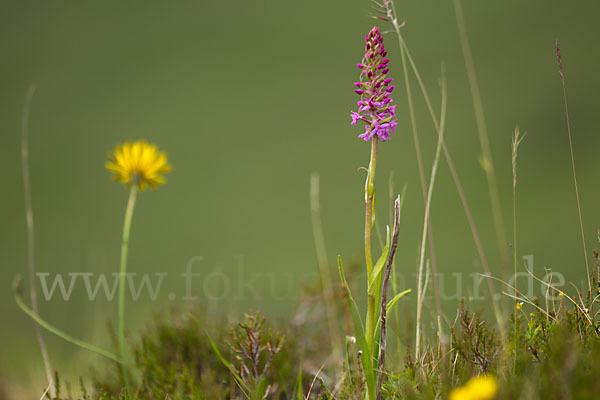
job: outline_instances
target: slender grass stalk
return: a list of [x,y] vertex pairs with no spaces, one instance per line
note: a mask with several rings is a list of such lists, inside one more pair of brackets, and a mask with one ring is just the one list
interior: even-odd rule
[[[27,247],[29,290],[31,307],[34,313],[38,314],[37,292],[35,282],[35,247],[34,224],[32,201],[29,162],[29,118],[31,105],[35,91],[35,86],[31,85],[29,88],[22,114],[21,149],[21,154],[23,181],[27,231]],[[36,338],[40,347],[46,378],[49,384],[48,388],[48,392],[51,397],[55,397],[55,387],[54,378],[46,344],[40,325],[34,323]]]
[[121,368],[122,377],[125,384],[131,394],[131,387],[127,367],[127,347],[125,337],[125,290],[127,263],[127,259],[131,224],[135,206],[138,189],[138,185],[134,183],[129,190],[129,194],[124,221],[122,240],[120,263],[119,295],[118,304],[118,327],[117,331],[120,357],[122,361]]
[[[414,143],[420,182],[424,205],[426,207],[427,185],[424,169],[421,149],[415,114],[407,62],[404,48],[401,45],[400,51],[403,69],[404,80],[406,88],[407,100],[409,111],[409,118],[411,122],[411,129]],[[434,295],[436,310],[439,316],[442,312],[439,291],[437,260],[435,249],[433,229],[431,219],[427,220],[428,227],[427,231],[429,244],[429,251],[431,260],[433,275],[432,279],[434,287]],[[399,32],[399,27],[396,19],[393,19],[394,28]]]
[[319,369],[315,375],[312,381],[307,394],[306,399],[309,399],[313,388],[316,381],[319,375],[324,368],[325,366],[325,364],[323,364]]
[[425,253],[427,233],[428,223],[430,214],[432,195],[438,168],[444,136],[446,114],[447,96],[447,89],[445,71],[445,67],[442,63],[442,75],[440,80],[441,92],[442,96],[440,122],[440,133],[438,140],[430,178],[426,201],[423,229],[420,252],[419,269],[419,281],[417,299],[416,335],[415,340],[415,357],[418,361],[420,357],[420,334],[421,318],[423,302],[423,298],[422,293],[423,289],[421,284],[422,280],[422,274],[425,257]]
[[43,400],[47,398],[46,396],[50,394],[49,393],[54,384],[50,383],[46,388],[42,395],[41,394],[40,400]]
[[[372,251],[371,240],[375,206],[374,203],[375,190],[374,183],[376,167],[378,137],[371,138],[371,146],[370,159],[365,186],[365,233],[364,238],[365,256],[367,271],[367,276],[370,277],[373,267]],[[367,292],[367,298],[366,336],[368,343],[369,352],[373,355],[376,317],[374,292]]]
[[[513,271],[515,279],[514,281],[515,291],[514,296],[518,295],[516,291],[518,287],[517,276],[517,222],[516,199],[517,171],[517,166],[518,148],[524,138],[525,137],[520,135],[519,127],[516,127],[513,133],[512,138],[512,174],[513,178],[512,193],[513,217]],[[518,328],[517,321],[517,308],[515,303],[514,312],[514,345],[515,343],[514,350],[513,367],[516,367],[516,349]]]
[[457,25],[471,93],[479,138],[482,154],[482,163],[486,176],[490,198],[497,241],[504,269],[507,270],[509,264],[508,257],[508,250],[507,246],[500,198],[489,139],[482,102],[472,55],[468,38],[464,17],[460,0],[453,0],[454,7]]
[[[489,265],[469,204],[464,192],[450,153],[446,145],[445,141],[442,141],[442,148],[452,177],[463,207],[473,238],[483,270],[486,275],[491,276]],[[418,69],[405,42],[400,30],[403,25],[398,23],[394,3],[390,0],[385,0],[384,5],[387,15],[387,20],[391,22],[393,26],[399,41],[400,48],[404,50],[409,63],[419,86],[430,115],[430,117],[439,137],[440,133],[440,127],[429,96]],[[503,338],[505,336],[503,317],[496,292],[490,280],[488,279],[488,287],[490,292],[496,320]]]
[[558,40],[556,40],[556,47],[557,59],[559,66],[559,71],[562,85],[566,119],[572,169],[578,212],[580,229],[585,262],[587,279],[589,288],[590,304],[592,303],[592,296],[593,296],[591,279],[587,248],[586,243],[583,223],[579,191],[576,172],[572,139],[571,127],[568,106],[565,77],[559,46]]
[[321,218],[319,192],[320,194],[320,178],[318,173],[311,174],[310,189],[310,197],[311,217],[315,246],[324,302],[326,311],[333,358],[336,365],[342,360],[341,344],[342,346],[341,338],[338,327],[338,320],[331,276],[328,261]]
[[31,318],[40,326],[49,332],[77,346],[105,357],[119,363],[120,359],[115,355],[110,352],[96,346],[77,339],[53,326],[43,319],[23,302],[21,298],[18,289],[15,294],[15,300],[20,309]]

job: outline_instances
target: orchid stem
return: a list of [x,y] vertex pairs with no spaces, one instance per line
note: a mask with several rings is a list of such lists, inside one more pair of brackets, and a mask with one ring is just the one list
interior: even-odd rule
[[[373,267],[371,240],[374,215],[374,199],[375,193],[374,182],[376,166],[377,146],[378,139],[375,137],[371,139],[371,148],[370,159],[367,178],[365,186],[365,234],[364,241],[367,272],[367,276],[370,277]],[[367,307],[366,330],[366,334],[369,350],[372,354],[374,343],[376,315],[375,314],[375,295],[371,292],[367,293],[368,300]]]

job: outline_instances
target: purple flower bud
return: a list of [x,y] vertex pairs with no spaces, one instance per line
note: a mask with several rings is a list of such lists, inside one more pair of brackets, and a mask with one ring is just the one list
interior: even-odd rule
[[374,27],[366,36],[365,53],[362,64],[356,64],[361,70],[361,81],[353,84],[358,88],[353,91],[361,96],[361,100],[357,101],[358,111],[351,111],[352,124],[356,126],[359,120],[365,123],[365,130],[359,137],[368,142],[374,138],[380,141],[386,141],[394,131],[397,124],[397,119],[395,119],[396,106],[388,105],[392,102],[391,93],[396,86],[389,86],[393,79],[385,77],[389,70],[388,64],[391,60],[384,58],[387,54],[383,44],[383,39],[378,28]]

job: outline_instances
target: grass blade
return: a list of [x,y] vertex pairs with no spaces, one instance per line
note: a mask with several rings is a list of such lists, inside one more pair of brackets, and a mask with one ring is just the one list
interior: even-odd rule
[[221,362],[230,372],[238,385],[242,390],[247,398],[249,398],[248,394],[250,391],[249,387],[244,382],[236,371],[234,367],[223,357],[220,351],[211,337],[207,331],[196,317],[192,313],[187,313],[190,317],[204,332],[213,350]]

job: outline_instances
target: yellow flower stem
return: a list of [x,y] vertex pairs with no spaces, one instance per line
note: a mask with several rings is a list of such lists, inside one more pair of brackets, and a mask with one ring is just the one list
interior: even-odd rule
[[[375,194],[374,181],[376,166],[377,142],[377,137],[371,138],[371,149],[370,160],[365,188],[365,233],[364,240],[365,254],[367,273],[367,282],[372,272],[373,266],[371,242],[372,231],[374,216],[374,198]],[[375,295],[371,292],[367,292],[367,299],[366,338],[370,353],[373,354],[376,316],[375,313]]]
[[122,360],[121,371],[123,380],[130,394],[131,394],[129,377],[127,369],[126,345],[125,336],[125,289],[128,248],[131,224],[138,190],[136,182],[133,182],[129,192],[129,196],[124,221],[122,241],[120,263],[119,297],[118,302],[118,339],[120,358]]

